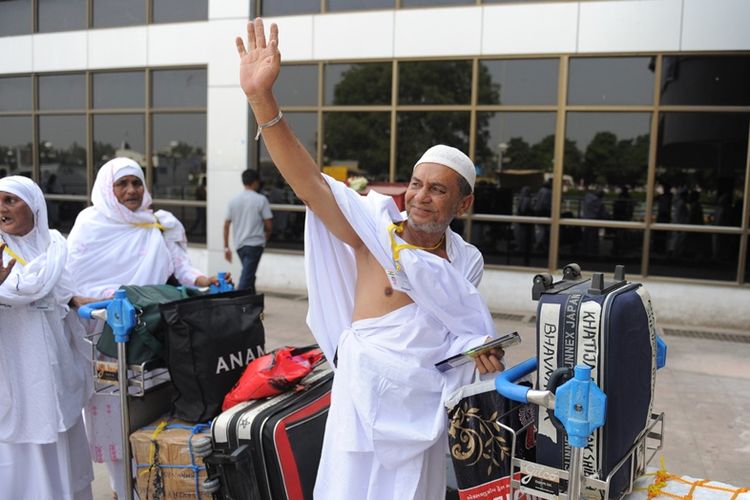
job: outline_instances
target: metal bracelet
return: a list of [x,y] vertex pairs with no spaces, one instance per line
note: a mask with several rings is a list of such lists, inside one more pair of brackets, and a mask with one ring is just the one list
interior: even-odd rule
[[255,137],[255,141],[258,141],[261,135],[262,130],[266,128],[270,128],[280,122],[283,117],[283,114],[280,108],[277,115],[269,121],[262,124],[257,124],[257,131]]

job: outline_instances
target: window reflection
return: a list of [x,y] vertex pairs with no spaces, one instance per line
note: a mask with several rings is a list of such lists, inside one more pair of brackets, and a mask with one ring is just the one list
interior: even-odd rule
[[367,64],[326,64],[325,69],[325,105],[387,105],[391,103],[392,63],[369,63]]
[[666,244],[660,247],[652,244],[649,257],[649,274],[659,276],[672,276],[688,278],[733,281],[737,279],[737,272],[739,248],[739,235],[725,235],[690,232],[666,231],[654,231],[652,241],[662,241]]
[[145,168],[146,164],[145,147],[145,120],[143,114],[129,115],[104,115],[98,114],[93,117],[93,164],[96,172],[106,162],[116,157],[129,157]]
[[348,173],[347,177],[355,175],[365,177],[370,181],[387,181],[389,177],[390,123],[390,113],[325,113],[324,118],[324,165],[337,165],[347,167]]
[[331,12],[378,9],[387,9],[394,8],[395,4],[395,0],[358,0],[354,1],[350,0],[327,0],[327,11]]
[[86,203],[82,201],[54,200],[46,199],[49,227],[57,230],[65,234],[69,233],[72,228],[76,218],[80,211],[86,208]]
[[206,244],[206,228],[205,207],[197,207],[173,205],[163,205],[156,203],[152,205],[154,211],[161,209],[172,213],[184,226],[189,244]]
[[[283,204],[303,204],[296,197],[274,165],[264,143],[260,140],[259,149],[260,175],[263,182],[269,189],[273,188],[273,194],[269,198],[270,203]],[[285,119],[297,136],[302,144],[313,158],[317,158],[317,113],[304,113],[290,112],[284,114]]]
[[661,105],[730,105],[745,106],[750,104],[750,56],[665,56],[663,59],[661,85]]
[[653,101],[654,57],[619,57],[617,58],[571,58],[568,89],[568,104],[589,105],[604,104],[651,104]]
[[660,117],[656,175],[655,212],[656,222],[687,224],[727,226],[739,226],[741,221],[742,197],[745,182],[750,114],[742,113],[663,113]]
[[470,61],[417,61],[413,62],[403,62],[398,64],[399,78],[399,91],[398,98],[399,104],[406,105],[442,104],[446,105],[469,104],[471,95],[472,65]]
[[93,75],[93,108],[99,108],[119,109],[126,108],[145,108],[145,73],[141,71],[133,72],[111,72],[97,73]]
[[7,111],[28,110],[32,110],[32,84],[31,77],[24,76],[22,77],[14,77],[0,78],[0,111]]
[[138,25],[146,24],[146,2],[143,0],[93,0],[92,6],[93,14],[93,27],[98,28]]
[[66,194],[87,194],[86,169],[86,130],[85,117],[76,115],[61,115],[57,116],[39,116],[39,161],[41,173],[40,185],[45,193]]
[[180,114],[154,114],[152,118],[153,122],[153,183],[152,194],[157,198],[198,200],[206,175],[206,115],[202,113],[182,113]]
[[567,117],[561,216],[565,218],[612,219],[642,221],[644,217],[645,193],[650,135],[650,113],[569,113]]
[[318,65],[284,65],[281,69],[281,73],[275,85],[275,92],[281,105],[286,107],[293,106],[316,106],[318,103]]
[[32,154],[32,118],[27,116],[5,116],[0,118],[0,178],[11,175],[23,175],[31,178],[33,161]]
[[472,5],[477,2],[474,0],[401,0],[401,5],[404,7],[431,6],[438,6],[461,5]]
[[161,70],[152,72],[152,102],[154,107],[165,108],[174,108],[195,107],[199,108],[206,107],[207,99],[207,71],[203,69],[185,69],[183,70]]
[[266,17],[275,16],[280,16],[298,14],[304,14],[319,13],[321,5],[320,0],[261,0],[261,6],[262,16]]
[[551,216],[551,192],[542,186],[546,180],[551,179],[554,157],[555,113],[477,112],[477,135],[475,160],[477,172],[474,213]]
[[486,264],[548,268],[548,241],[543,240],[549,236],[548,225],[540,225],[521,223],[508,223],[472,221],[471,241],[482,253]]
[[628,273],[635,274],[641,274],[641,259],[643,247],[643,231],[630,229],[591,227],[581,227],[561,225],[560,230],[560,243],[558,253],[558,264],[563,265],[570,262],[577,262],[585,271],[613,272],[615,265],[624,265]]
[[39,90],[39,109],[47,110],[62,109],[82,109],[86,107],[85,78],[84,74],[69,74],[63,75],[40,76],[38,80]]
[[552,105],[557,103],[557,94],[559,59],[519,59],[517,60],[488,60],[480,61],[478,104],[501,104],[508,105],[517,104],[540,105],[548,104]]
[[38,0],[38,28],[39,32],[46,32],[85,29],[87,25],[86,8],[86,0]]
[[426,150],[436,144],[444,144],[455,147],[466,153],[468,152],[468,143],[470,114],[466,112],[402,112],[397,115],[397,162],[396,181],[405,182],[410,180],[414,164]]
[[208,0],[153,0],[153,22],[158,23],[195,21],[208,20]]
[[8,36],[21,35],[31,33],[32,26],[31,13],[31,0],[5,0],[0,3],[0,36]]

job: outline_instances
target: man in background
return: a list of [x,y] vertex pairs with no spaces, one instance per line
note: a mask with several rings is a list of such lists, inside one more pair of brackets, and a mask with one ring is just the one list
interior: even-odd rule
[[255,274],[266,243],[270,236],[272,228],[272,215],[268,199],[258,192],[260,188],[260,180],[257,172],[253,170],[245,170],[242,174],[242,180],[245,190],[230,200],[226,214],[223,233],[225,259],[232,263],[232,251],[229,245],[229,233],[231,224],[234,223],[233,238],[234,245],[242,263],[242,272],[237,289],[248,289],[255,293]]

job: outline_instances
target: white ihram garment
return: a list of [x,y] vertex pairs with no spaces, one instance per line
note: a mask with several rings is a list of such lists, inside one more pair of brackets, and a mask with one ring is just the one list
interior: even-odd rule
[[421,250],[402,250],[400,254],[401,275],[395,268],[388,229],[391,222],[403,220],[392,199],[372,192],[364,198],[333,179],[326,177],[342,212],[372,254],[389,274],[396,289],[406,292],[415,302],[381,317],[352,322],[356,268],[353,250],[333,236],[313,213],[308,210],[305,237],[305,254],[309,299],[308,324],[330,362],[338,348],[338,358],[322,456],[315,488],[315,499],[356,499],[369,500],[442,498],[445,488],[446,418],[442,403],[443,397],[470,380],[471,368],[442,374],[433,367],[436,362],[481,343],[495,332],[491,316],[476,287],[481,277],[483,262],[479,252],[449,229],[446,234],[447,260]]
[[[12,176],[0,179],[0,191],[12,193],[24,200],[34,214],[35,227],[25,236],[15,236],[0,232],[2,239],[25,263],[18,261],[9,276],[0,286],[0,498],[68,499],[90,498],[93,474],[81,418],[81,409],[88,394],[90,382],[76,346],[75,334],[82,334],[83,330],[75,317],[71,317],[67,304],[72,296],[72,287],[65,268],[67,251],[64,238],[56,231],[48,229],[46,206],[41,190],[30,179]],[[11,259],[5,253],[2,257],[5,266]]]
[[[69,269],[75,280],[78,294],[87,297],[103,298],[110,296],[123,285],[143,285],[164,284],[172,274],[184,285],[192,286],[201,272],[192,267],[187,252],[187,241],[183,224],[173,215],[165,210],[154,211],[149,208],[153,202],[147,189],[138,210],[132,211],[117,201],[112,185],[119,179],[129,175],[136,176],[145,184],[142,168],[130,158],[115,158],[102,166],[97,175],[92,191],[92,206],[80,212],[68,237]],[[107,464],[112,489],[122,498],[125,493],[119,398],[104,394],[93,394],[85,407],[85,420],[93,461]],[[90,322],[89,331],[93,333],[101,330],[103,322]]]

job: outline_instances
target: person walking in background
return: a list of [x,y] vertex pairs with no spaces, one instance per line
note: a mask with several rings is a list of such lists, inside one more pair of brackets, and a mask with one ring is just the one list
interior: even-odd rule
[[230,200],[226,214],[223,233],[225,259],[232,263],[232,251],[229,245],[229,237],[230,227],[234,222],[233,239],[234,245],[242,264],[242,272],[237,289],[247,289],[255,293],[255,274],[266,243],[270,237],[272,229],[272,214],[268,199],[258,192],[260,188],[260,180],[257,172],[253,170],[245,170],[242,174],[242,180],[245,190]]

